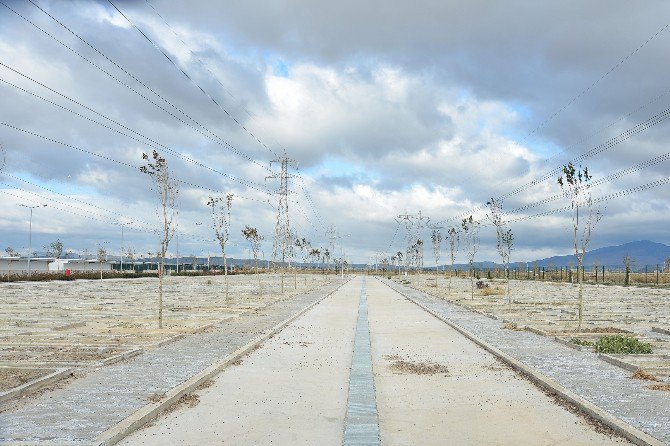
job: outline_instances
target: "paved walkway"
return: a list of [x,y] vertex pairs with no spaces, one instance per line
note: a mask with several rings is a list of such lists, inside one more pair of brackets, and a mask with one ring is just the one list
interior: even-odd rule
[[668,392],[649,390],[646,386],[650,383],[630,378],[631,373],[601,360],[593,353],[579,351],[562,345],[548,338],[528,332],[508,330],[502,328],[502,323],[449,302],[388,280],[382,280],[386,284],[420,302],[429,309],[469,331],[479,338],[556,381],[561,385],[597,405],[622,420],[655,437],[660,440],[670,444],[670,398]]
[[341,446],[347,405],[347,392],[361,290],[361,280],[352,280],[327,299],[304,314],[272,338],[266,341],[261,348],[249,354],[240,365],[227,368],[215,378],[212,386],[199,392],[200,403],[196,407],[176,411],[161,418],[153,425],[137,431],[120,444],[125,445],[204,445],[219,444],[242,445],[302,445]]
[[73,381],[65,387],[31,398],[12,409],[0,413],[0,441],[48,441],[60,443],[87,442],[147,404],[152,395],[159,394],[173,388],[267,331],[277,324],[336,289],[342,282],[338,281],[286,300],[277,302],[258,311],[244,313],[240,317],[223,323],[211,332],[192,335],[156,350],[147,352],[130,361],[101,368]]
[[[509,368],[502,366],[488,353],[377,280],[357,278],[295,321],[236,366],[223,370],[212,387],[199,391],[199,404],[192,408],[183,408],[165,416],[126,439],[123,445],[207,445],[212,444],[339,445],[343,444],[424,445],[606,445],[627,443],[595,432],[584,420],[568,412],[527,381],[516,376]],[[422,373],[434,363],[448,368],[432,375]]]

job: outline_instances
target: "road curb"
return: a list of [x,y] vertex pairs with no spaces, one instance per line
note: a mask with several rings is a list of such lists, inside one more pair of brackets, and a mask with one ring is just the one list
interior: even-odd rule
[[473,342],[498,358],[515,370],[525,375],[530,381],[576,407],[583,413],[599,421],[626,439],[639,446],[667,446],[663,442],[617,418],[594,404],[562,386],[555,381],[482,340],[462,327],[433,311],[401,291],[391,287],[395,291],[436,318],[445,323]]
[[71,375],[73,372],[73,368],[52,368],[53,372],[34,380],[28,382],[7,391],[0,393],[0,407],[8,401],[20,398],[40,389],[55,383],[66,377]]
[[266,333],[256,338],[232,353],[220,362],[213,364],[176,387],[167,392],[161,401],[146,405],[114,426],[108,429],[96,437],[94,444],[101,446],[111,446],[116,444],[132,433],[140,428],[174,404],[184,395],[193,391],[199,386],[224,370],[231,364],[252,351],[258,346],[279,332],[288,325],[339,290],[344,285],[352,279],[350,278],[339,284],[335,289],[324,296],[273,327]]

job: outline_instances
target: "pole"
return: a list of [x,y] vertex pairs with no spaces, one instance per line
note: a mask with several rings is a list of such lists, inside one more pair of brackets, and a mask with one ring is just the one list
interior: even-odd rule
[[121,247],[120,266],[120,272],[123,273],[123,261],[124,241],[124,226],[122,223],[121,228],[122,226],[121,233]]
[[32,275],[31,274],[31,267],[32,245],[32,223],[33,209],[31,206],[30,210],[30,214],[29,233],[29,243],[28,264],[28,276]]
[[179,237],[177,232],[176,237],[176,246],[177,256],[176,265],[176,269],[177,275],[179,272]]

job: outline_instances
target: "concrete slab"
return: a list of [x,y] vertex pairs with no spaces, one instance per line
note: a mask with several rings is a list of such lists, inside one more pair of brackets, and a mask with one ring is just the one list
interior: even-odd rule
[[177,444],[185,445],[240,444],[341,445],[346,406],[349,376],[361,285],[361,279],[352,281],[301,317],[244,359],[241,364],[227,369],[218,376],[212,386],[198,393],[199,402],[195,407],[179,409],[158,419],[154,424],[136,432],[119,444],[126,445],[154,445]]
[[428,445],[456,444],[460,445],[591,445],[630,444],[623,439],[613,438],[597,432],[582,418],[567,411],[525,379],[519,378],[512,370],[496,361],[493,356],[380,282],[368,280],[369,318],[381,438],[383,445],[417,444]]

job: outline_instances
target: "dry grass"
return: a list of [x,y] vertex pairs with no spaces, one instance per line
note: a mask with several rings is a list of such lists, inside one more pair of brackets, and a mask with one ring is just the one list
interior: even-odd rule
[[385,359],[395,361],[390,365],[390,369],[396,373],[401,374],[431,375],[438,374],[442,374],[446,376],[449,374],[449,370],[445,365],[429,361],[414,361],[402,359],[395,355],[393,356],[386,356]]
[[666,391],[670,391],[670,385],[668,384],[654,384],[656,385],[651,385],[647,387],[652,390]]
[[482,296],[499,295],[504,295],[506,291],[502,288],[497,286],[495,287],[489,287],[481,289],[480,293]]
[[505,329],[517,331],[523,331],[524,329],[518,326],[516,323],[512,322],[508,322],[503,325],[503,329]]
[[579,332],[581,333],[633,333],[627,330],[614,327],[596,327],[594,328],[584,328]]
[[152,395],[148,397],[148,400],[153,403],[157,403],[161,401],[165,398],[166,395],[165,392],[158,392],[160,393],[155,393]]
[[656,377],[647,372],[640,368],[631,376],[631,378],[640,380],[653,381],[659,381]]

